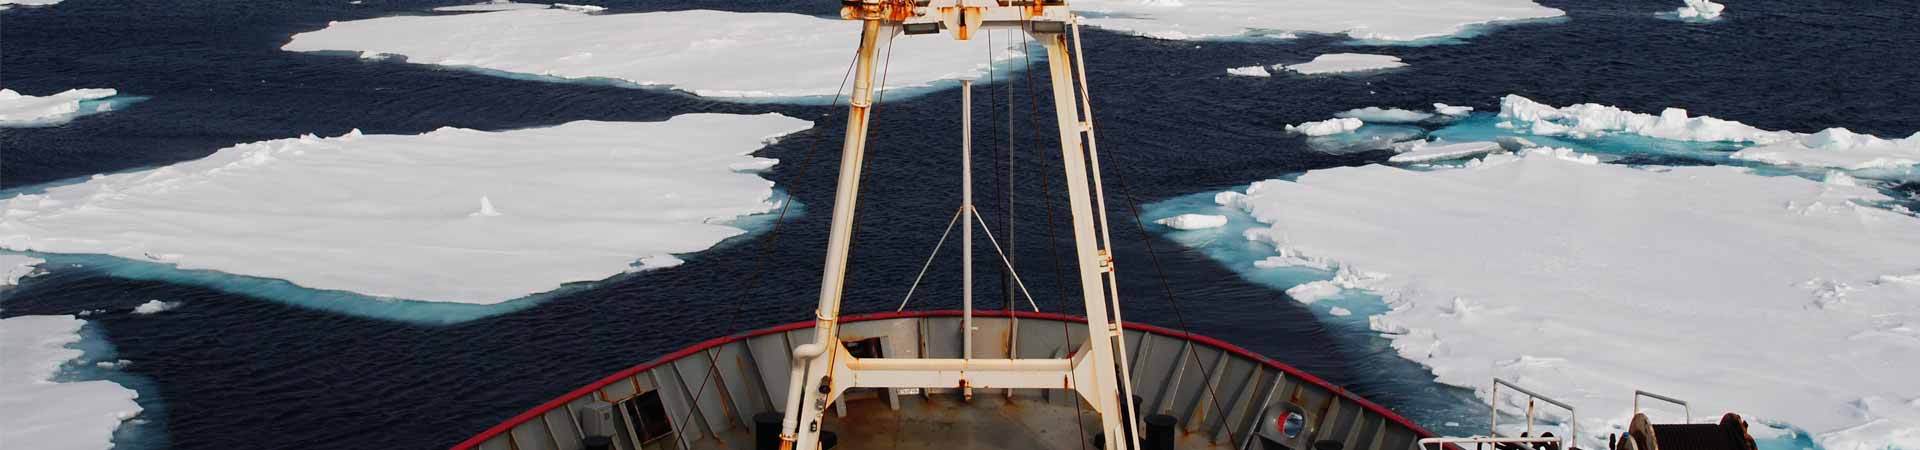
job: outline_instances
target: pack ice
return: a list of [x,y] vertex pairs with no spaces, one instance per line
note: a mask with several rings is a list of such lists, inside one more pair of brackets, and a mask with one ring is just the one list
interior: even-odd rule
[[1765,130],[1738,122],[1706,116],[1690,116],[1685,109],[1667,108],[1658,115],[1631,112],[1616,107],[1589,103],[1558,107],[1542,104],[1518,95],[1507,95],[1502,99],[1499,117],[1509,122],[1508,126],[1537,135],[1583,138],[1613,133],[1625,133],[1670,140],[1711,142],[1718,141],[1753,144],[1733,154],[1733,158],[1771,164],[1854,170],[1876,168],[1895,168],[1920,165],[1920,132],[1903,139],[1887,139],[1852,132],[1844,128],[1832,128],[1811,134]]
[[[1579,408],[1584,445],[1595,448],[1624,427],[1634,388],[1687,397],[1697,411],[1732,411],[1809,430],[1826,449],[1920,448],[1920,349],[1920,219],[1872,205],[1889,198],[1838,173],[1829,181],[1760,176],[1732,166],[1638,168],[1598,163],[1596,158],[1562,149],[1536,149],[1517,154],[1491,155],[1462,167],[1417,171],[1377,165],[1311,171],[1294,180],[1256,182],[1227,205],[1243,210],[1263,224],[1246,232],[1247,239],[1271,244],[1278,255],[1267,264],[1308,263],[1339,267],[1342,283],[1380,294],[1391,310],[1369,319],[1400,355],[1429,367],[1440,383],[1479,388],[1497,375],[1569,401]],[[1297,295],[1318,298],[1328,286],[1302,284]]]
[[1397,57],[1386,55],[1343,53],[1319,55],[1309,62],[1279,66],[1280,69],[1307,75],[1361,72],[1399,68],[1408,66]]
[[108,380],[56,382],[55,378],[64,364],[82,356],[82,351],[66,347],[81,340],[80,331],[85,322],[71,316],[15,316],[0,320],[0,364],[0,444],[13,448],[29,448],[45,450],[105,450],[113,447],[112,434],[124,421],[143,410],[134,400],[138,393]]
[[[846,76],[861,28],[857,22],[784,13],[743,13],[700,10],[622,14],[591,14],[573,9],[543,8],[452,15],[400,16],[331,23],[323,30],[296,34],[283,51],[347,51],[370,55],[400,55],[415,63],[477,68],[509,73],[575,79],[614,79],[641,85],[670,87],[710,98],[832,97]],[[891,59],[885,85],[887,89],[924,88],[942,80],[984,77],[989,66],[989,46],[984,35],[965,42],[943,36],[914,36],[882,41],[894,46],[880,51]],[[992,53],[1000,60],[1018,56],[1019,42],[1000,34]]]
[[10,287],[18,284],[20,280],[34,273],[38,265],[45,262],[41,259],[23,255],[7,254],[0,254],[0,288]]
[[1089,25],[1153,38],[1177,40],[1221,38],[1255,34],[1310,33],[1345,34],[1357,39],[1408,41],[1459,34],[1471,25],[1564,16],[1564,11],[1541,6],[1529,0],[1438,0],[1416,1],[1380,0],[1080,0],[1072,3],[1076,11],[1093,13],[1082,19]]
[[82,102],[114,96],[117,92],[113,89],[74,89],[46,96],[24,95],[10,89],[0,89],[0,127],[27,127],[60,125],[80,116],[110,110],[112,104],[103,102],[86,104]]
[[0,247],[23,251],[107,254],[123,258],[286,281],[309,288],[413,300],[492,304],[552,290],[568,282],[599,280],[632,269],[676,265],[674,255],[704,250],[744,231],[727,223],[735,218],[772,210],[772,183],[750,172],[771,166],[773,161],[749,156],[771,139],[809,128],[809,122],[780,115],[688,114],[653,123],[579,121],[551,127],[494,132],[446,128],[419,135],[348,135],[332,138],[304,137],[244,144],[219,150],[209,157],[145,171],[107,175],[6,200],[0,207]]

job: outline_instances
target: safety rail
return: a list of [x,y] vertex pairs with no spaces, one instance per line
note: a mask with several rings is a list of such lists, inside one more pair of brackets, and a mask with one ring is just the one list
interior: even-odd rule
[[1423,438],[1416,441],[1416,445],[1422,450],[1426,450],[1429,445],[1437,445],[1436,449],[1443,449],[1449,446],[1458,448],[1458,444],[1551,444],[1562,443],[1562,439],[1555,437],[1433,437],[1431,438]]
[[1637,414],[1641,412],[1639,401],[1641,397],[1646,397],[1655,399],[1678,405],[1683,407],[1685,423],[1692,423],[1691,416],[1690,406],[1688,402],[1671,397],[1642,390],[1636,390],[1634,395],[1633,404],[1633,411]]
[[[1567,422],[1571,429],[1568,437],[1552,438],[1545,438],[1552,440],[1574,439],[1579,436],[1577,414],[1573,406],[1533,392],[1515,384],[1496,377],[1493,381],[1493,385],[1490,396],[1490,403],[1492,407],[1490,430],[1491,439],[1542,439],[1538,437],[1516,438],[1498,438],[1499,402],[1500,387],[1503,385],[1528,396],[1526,415],[1526,435],[1532,436],[1536,399],[1566,410],[1569,415]],[[1562,448],[1571,448],[1563,443]]]

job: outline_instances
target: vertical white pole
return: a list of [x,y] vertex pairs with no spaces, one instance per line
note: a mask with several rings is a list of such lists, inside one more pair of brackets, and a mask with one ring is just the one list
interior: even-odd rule
[[[963,232],[962,236],[963,248],[962,252],[963,300],[963,359],[970,360],[973,355],[973,287],[972,244],[973,212],[971,181],[971,80],[962,80],[962,176],[963,180],[962,197]],[[963,390],[963,397],[969,400],[973,397],[969,386]]]

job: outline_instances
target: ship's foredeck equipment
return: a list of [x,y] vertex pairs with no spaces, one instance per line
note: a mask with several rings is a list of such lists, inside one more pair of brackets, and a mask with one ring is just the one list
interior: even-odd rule
[[[855,64],[847,125],[815,325],[815,341],[796,347],[781,427],[782,449],[817,450],[825,410],[851,388],[953,388],[965,392],[975,388],[1067,389],[1077,392],[1099,416],[1101,434],[1128,438],[1103,440],[1106,450],[1139,449],[1136,413],[1120,402],[1133,396],[1125,360],[1114,355],[1126,353],[1112,263],[1093,122],[1083,82],[1084,67],[1078,59],[1078,27],[1064,2],[1023,0],[1002,2],[987,0],[844,0],[841,17],[862,22],[862,32]],[[1011,29],[1027,33],[1045,49],[1059,134],[1081,295],[1088,326],[1098,337],[1068,357],[1045,359],[978,359],[968,352],[958,358],[932,359],[857,358],[849,352],[839,337],[839,317],[867,138],[874,104],[875,58],[881,40],[946,32],[955,39],[970,40],[978,30]],[[965,329],[969,341],[974,330]]]

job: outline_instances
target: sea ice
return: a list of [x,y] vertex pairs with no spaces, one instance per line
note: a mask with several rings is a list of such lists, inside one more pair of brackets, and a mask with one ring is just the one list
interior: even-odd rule
[[1529,0],[1438,0],[1426,1],[1358,0],[1080,0],[1073,3],[1074,10],[1089,14],[1081,20],[1092,26],[1154,38],[1176,40],[1225,38],[1250,35],[1289,37],[1294,33],[1345,34],[1357,39],[1404,41],[1456,35],[1477,24],[1559,17],[1566,14],[1560,10],[1541,6]]
[[0,254],[0,288],[17,285],[21,279],[33,274],[37,269],[38,265],[45,262],[41,259],[22,255],[10,254]]
[[634,269],[664,266],[671,255],[701,251],[744,231],[729,221],[774,209],[772,182],[732,167],[760,159],[749,155],[771,139],[809,128],[806,121],[779,115],[687,114],[661,122],[574,122],[551,127],[493,132],[447,128],[419,135],[347,135],[333,138],[303,137],[244,144],[219,150],[206,158],[143,171],[106,175],[5,200],[0,206],[0,247],[24,251],[107,254],[134,261],[284,280],[307,288],[413,300],[493,304],[555,289],[566,283],[602,279]]
[[1732,158],[1778,165],[1794,165],[1855,170],[1875,168],[1893,168],[1920,165],[1920,133],[1901,139],[1886,139],[1855,133],[1843,128],[1831,128],[1812,134],[1799,135],[1792,139],[1747,148],[1733,153]]
[[1156,220],[1156,223],[1180,230],[1191,230],[1217,228],[1227,223],[1227,217],[1220,215],[1194,214],[1184,214]]
[[507,0],[492,0],[469,5],[449,6],[433,8],[434,11],[449,12],[483,12],[536,9],[548,9],[550,5],[539,3],[519,3]]
[[1353,118],[1338,118],[1320,121],[1308,122],[1297,125],[1286,125],[1284,130],[1308,136],[1325,136],[1351,132],[1362,127],[1364,123],[1361,119]]
[[1725,9],[1725,5],[1708,0],[1684,0],[1685,5],[1674,12],[1681,20],[1700,21],[1709,21],[1718,20]]
[[0,319],[0,354],[6,358],[0,365],[0,442],[11,448],[31,448],[41,450],[102,450],[112,448],[113,431],[141,411],[135,391],[109,381],[56,382],[55,377],[67,362],[81,357],[83,351],[67,347],[81,340],[80,331],[85,322],[72,316],[18,316]]
[[113,89],[74,89],[47,96],[36,96],[24,95],[10,89],[0,89],[0,127],[33,127],[61,125],[79,116],[112,110],[112,103],[88,101],[114,96],[118,93]]
[[1309,304],[1339,295],[1344,289],[1331,281],[1315,281],[1296,286],[1285,291],[1288,296],[1299,302]]
[[555,3],[551,6],[555,8],[569,10],[578,12],[589,13],[605,11],[607,9],[603,6],[591,5],[583,5],[559,3]]
[[1308,75],[1359,72],[1363,72],[1398,68],[1408,66],[1397,57],[1386,55],[1343,53],[1319,55],[1309,62],[1297,64],[1280,66],[1281,69]]
[[1373,274],[1330,281],[1380,294],[1391,310],[1368,319],[1402,356],[1428,366],[1440,383],[1477,388],[1496,375],[1570,402],[1580,409],[1583,446],[1603,446],[1605,433],[1624,427],[1632,390],[1643,389],[1685,397],[1700,411],[1736,411],[1753,418],[1789,423],[1809,431],[1827,449],[1920,448],[1920,385],[1909,381],[1920,365],[1920,284],[1897,281],[1920,272],[1920,219],[1873,206],[1889,198],[1872,188],[1792,177],[1771,177],[1728,166],[1640,167],[1600,164],[1593,156],[1544,147],[1513,155],[1491,155],[1464,167],[1414,171],[1379,165],[1315,170],[1293,180],[1255,182],[1237,203],[1264,225],[1245,234],[1292,260],[1331,260],[1344,270],[1358,263]]
[[173,309],[181,305],[181,302],[168,302],[156,299],[154,299],[135,307],[132,312],[141,315],[150,315],[155,314]]
[[1418,163],[1460,159],[1479,156],[1504,151],[1505,147],[1498,142],[1484,141],[1468,142],[1444,144],[1430,143],[1422,141],[1405,147],[1403,152],[1390,157],[1389,161],[1395,163]]
[[1366,107],[1346,111],[1334,114],[1338,118],[1356,118],[1368,123],[1417,123],[1432,118],[1434,114],[1395,108]]
[[1811,134],[1765,130],[1738,122],[1719,119],[1707,116],[1690,117],[1684,109],[1667,108],[1659,116],[1637,113],[1610,106],[1589,103],[1556,108],[1514,94],[1502,98],[1502,109],[1499,116],[1513,127],[1536,135],[1590,138],[1612,133],[1623,133],[1679,141],[1750,143],[1754,145],[1734,153],[1733,158],[1770,164],[1845,169],[1891,168],[1920,165],[1920,133],[1903,139],[1887,139],[1855,133],[1843,128],[1834,128]]
[[1446,116],[1455,117],[1461,117],[1469,115],[1474,109],[1472,106],[1454,106],[1442,103],[1433,103],[1435,113]]
[[1227,69],[1228,75],[1255,77],[1271,77],[1271,74],[1267,66],[1247,66]]
[[[745,13],[699,10],[619,14],[590,14],[564,9],[535,9],[452,15],[400,16],[331,23],[325,29],[297,34],[282,49],[289,51],[336,51],[401,55],[414,63],[485,69],[496,72],[573,79],[613,79],[643,85],[670,87],[706,97],[741,98],[832,97],[846,77],[861,26],[857,22],[785,13]],[[880,50],[890,60],[885,89],[926,88],[943,80],[984,77],[990,63],[987,36],[961,42],[945,36],[902,36],[888,40],[894,48]],[[1020,41],[1000,36],[991,53],[1001,60],[1020,56]]]
[[63,0],[0,0],[0,10],[5,10],[13,5],[34,6],[44,6],[56,4]]

